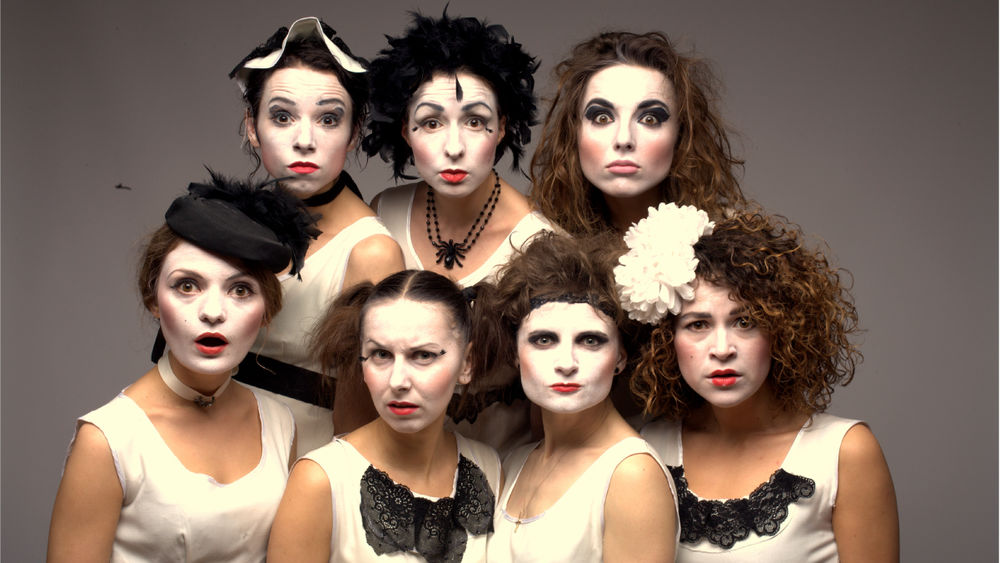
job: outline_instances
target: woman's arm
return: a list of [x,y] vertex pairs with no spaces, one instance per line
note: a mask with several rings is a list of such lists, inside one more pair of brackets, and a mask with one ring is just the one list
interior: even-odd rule
[[270,532],[267,556],[268,562],[328,562],[330,557],[332,526],[332,503],[330,483],[325,471],[316,463],[307,458],[296,463],[292,470]]
[[623,562],[636,563],[640,562],[661,563],[674,561],[676,546],[676,517],[674,500],[663,467],[652,457],[644,453],[628,457],[620,463],[613,475],[605,503],[605,525],[603,550],[605,563]]
[[876,562],[899,562],[899,526],[895,494],[890,472],[881,449],[875,437],[867,426],[859,424],[852,427],[845,436],[840,448],[839,463],[838,491],[833,515],[833,528],[841,562],[849,563],[855,561]]
[[79,427],[68,457],[63,475],[55,500],[49,534],[47,559],[50,563],[59,562],[71,562],[108,561],[111,556],[114,538],[122,506],[123,494],[109,445],[103,433],[94,424],[82,423]]

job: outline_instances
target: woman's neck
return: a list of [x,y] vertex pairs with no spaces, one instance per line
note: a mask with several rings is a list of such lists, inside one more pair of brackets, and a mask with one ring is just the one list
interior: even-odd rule
[[430,476],[435,466],[444,459],[453,464],[454,460],[450,454],[454,440],[450,433],[444,431],[442,418],[441,423],[433,423],[423,430],[413,433],[401,433],[394,430],[380,417],[371,423],[373,435],[373,444],[377,456],[386,467],[380,468],[392,474],[391,468],[408,475]]
[[218,374],[204,374],[191,370],[178,361],[169,349],[167,350],[169,365],[175,376],[182,383],[188,387],[207,397],[213,395],[231,375],[229,371]]
[[622,233],[626,232],[631,225],[639,221],[647,216],[649,207],[656,207],[660,204],[659,189],[651,188],[640,194],[630,197],[621,198],[604,196],[605,202],[608,208],[610,224],[615,230]]
[[[471,224],[479,217],[491,196],[496,184],[498,177],[491,173],[476,189],[464,197],[447,197],[435,191],[433,198],[438,221],[442,231],[451,230],[466,232]],[[423,191],[426,198],[428,187],[426,183],[422,183],[416,188]],[[500,180],[502,192],[506,182]]]
[[736,437],[752,434],[761,434],[787,430],[789,426],[801,426],[802,413],[786,411],[780,408],[769,386],[765,384],[756,394],[740,404],[730,408],[720,408],[707,403],[689,417],[687,422],[703,430]]
[[608,397],[600,403],[577,413],[558,413],[542,410],[542,421],[544,433],[543,450],[543,456],[549,457],[561,450],[584,448],[601,444],[605,441],[607,432],[610,428],[610,422],[621,418]]

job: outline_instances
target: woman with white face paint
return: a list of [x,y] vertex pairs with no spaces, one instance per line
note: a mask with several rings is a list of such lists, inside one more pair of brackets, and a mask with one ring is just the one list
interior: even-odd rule
[[389,38],[389,44],[371,64],[373,113],[362,147],[370,155],[378,154],[392,164],[395,178],[404,178],[407,165],[413,165],[421,181],[383,191],[372,203],[403,249],[407,268],[433,270],[466,287],[488,278],[529,236],[549,226],[539,215],[531,213],[526,198],[497,174],[493,167],[508,149],[516,171],[524,147],[530,140],[530,126],[535,123],[534,73],[538,64],[502,27],[471,18],[430,18],[415,13],[412,26],[402,36]]
[[850,383],[861,355],[848,338],[857,331],[857,313],[847,289],[822,253],[805,248],[799,229],[764,214],[745,212],[713,225],[702,210],[663,204],[627,233],[630,249],[615,272],[625,308],[633,318],[654,325],[633,378],[631,387],[644,402],[649,415],[661,418],[643,427],[642,434],[656,449],[676,481],[681,537],[676,560],[688,562],[754,561],[899,561],[898,520],[891,476],[878,442],[864,422],[825,414],[835,385]]
[[175,200],[166,214],[166,223],[150,237],[141,261],[137,282],[145,305],[159,321],[161,331],[153,359],[157,365],[104,406],[80,418],[53,508],[48,550],[48,561],[264,561],[268,533],[296,450],[293,416],[284,405],[230,379],[262,327],[275,317],[283,301],[276,273],[290,268],[292,275],[301,267],[306,247],[317,232],[297,198],[274,188],[253,188],[214,177],[212,185],[191,184],[189,194]]
[[285,309],[259,337],[238,378],[277,398],[293,409],[301,434],[300,444],[305,452],[331,440],[335,429],[344,433],[370,420],[375,414],[363,390],[345,385],[330,399],[320,391],[325,387],[307,344],[320,314],[342,289],[363,281],[375,282],[404,267],[398,245],[362,198],[353,180],[344,168],[347,155],[355,149],[368,109],[369,94],[365,68],[333,30],[315,18],[303,18],[279,30],[241,61],[230,74],[242,89],[245,108],[244,124],[248,149],[271,177],[302,200],[318,218],[319,238],[308,247],[305,266],[300,277],[282,276]]
[[387,558],[402,561],[485,561],[487,537],[492,530],[496,493],[501,485],[500,459],[492,448],[444,429],[445,410],[457,384],[468,384],[475,375],[477,360],[470,345],[471,328],[477,323],[462,291],[450,280],[433,272],[409,270],[392,275],[375,286],[365,283],[344,293],[330,308],[315,337],[315,345],[325,369],[336,369],[341,376],[363,379],[379,414],[378,419],[306,455],[295,464],[270,535],[268,561],[381,561]]
[[706,62],[679,54],[670,40],[660,33],[607,32],[579,43],[554,71],[559,83],[543,127],[541,138],[532,160],[531,204],[559,227],[576,236],[611,229],[623,234],[631,224],[645,217],[649,207],[665,202],[695,205],[720,218],[727,209],[740,207],[744,200],[735,172],[743,163],[732,155],[726,129],[718,113],[715,81]]
[[[526,198],[498,175],[493,167],[508,150],[512,157],[512,168],[516,170],[535,121],[534,74],[538,64],[503,28],[474,18],[426,17],[415,13],[411,27],[402,36],[389,38],[389,44],[370,65],[373,113],[362,146],[369,155],[377,154],[392,164],[395,178],[406,178],[404,172],[411,164],[422,181],[386,189],[371,202],[402,248],[407,268],[432,270],[465,287],[493,278],[497,269],[534,234],[551,227],[539,213],[531,212]],[[509,385],[517,376],[509,370],[481,377],[466,408],[449,410],[455,430],[486,442],[503,452],[531,439],[528,402],[509,393]]]
[[613,380],[628,369],[627,345],[620,328],[626,321],[617,300],[611,271],[615,255],[614,237],[575,239],[547,232],[537,237],[501,271],[495,290],[481,285],[475,306],[494,311],[501,339],[500,360],[518,365],[525,395],[540,408],[544,439],[514,450],[504,461],[506,482],[494,521],[495,532],[489,543],[489,561],[587,562],[672,562],[677,538],[673,496],[665,470],[651,448],[619,414],[609,396]]

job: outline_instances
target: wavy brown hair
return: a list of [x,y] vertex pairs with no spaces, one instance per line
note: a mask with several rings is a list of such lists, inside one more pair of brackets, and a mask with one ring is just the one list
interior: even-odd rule
[[[699,283],[712,283],[731,289],[733,298],[746,305],[746,313],[769,338],[772,361],[767,383],[773,391],[779,408],[789,412],[822,412],[828,407],[835,386],[849,383],[862,356],[849,338],[858,331],[858,316],[848,287],[841,279],[841,271],[831,266],[822,252],[805,248],[800,228],[779,217],[770,217],[760,211],[743,213],[720,222],[712,234],[701,238],[694,248],[698,263],[696,271]],[[631,390],[645,403],[646,414],[680,420],[705,401],[684,382],[678,364],[674,344],[677,315],[666,316],[653,330],[632,379]]]
[[634,65],[660,71],[670,80],[676,93],[679,134],[669,176],[659,188],[661,201],[693,205],[708,212],[714,218],[721,218],[727,209],[739,206],[745,201],[734,170],[742,166],[743,161],[733,156],[724,124],[717,110],[717,82],[708,64],[700,59],[680,55],[667,36],[658,32],[641,34],[608,31],[575,46],[570,56],[557,65],[554,72],[558,79],[558,88],[544,122],[542,134],[531,164],[532,189],[530,196],[531,203],[546,216],[568,232],[576,235],[611,229],[609,212],[602,193],[585,178],[581,167],[578,148],[583,96],[591,77],[602,69],[621,64]]
[[[141,300],[146,309],[152,312],[157,305],[157,284],[166,256],[180,244],[184,239],[178,235],[167,225],[163,224],[149,236],[142,251],[137,269],[137,284]],[[265,307],[262,324],[267,325],[281,309],[283,293],[280,282],[275,274],[263,266],[249,264],[230,257],[218,256],[257,281],[260,285]]]

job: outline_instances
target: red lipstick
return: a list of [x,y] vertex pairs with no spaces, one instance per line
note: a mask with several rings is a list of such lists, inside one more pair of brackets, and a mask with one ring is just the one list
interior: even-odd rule
[[309,174],[314,172],[319,169],[318,165],[311,162],[299,161],[291,164],[288,168],[293,172],[297,174]]
[[565,382],[567,383],[557,383],[550,386],[550,388],[560,393],[571,393],[579,390],[581,386],[578,384]]
[[723,370],[716,370],[711,373],[710,378],[713,385],[719,387],[729,387],[736,383],[737,379],[739,378],[739,374],[735,371],[731,369],[725,369]]
[[228,340],[221,333],[203,333],[197,337],[195,341],[196,347],[200,352],[206,355],[213,356],[220,354],[228,344]]
[[441,171],[439,175],[448,183],[458,183],[465,179],[469,175],[466,171],[459,169],[450,169]]
[[399,416],[406,416],[414,413],[418,409],[417,405],[411,403],[398,401],[393,401],[388,404],[388,407],[391,412]]

